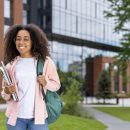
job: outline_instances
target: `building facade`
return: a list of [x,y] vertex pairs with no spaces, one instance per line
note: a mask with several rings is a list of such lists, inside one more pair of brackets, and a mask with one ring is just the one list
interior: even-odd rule
[[[3,60],[3,40],[4,34],[9,27],[14,24],[21,24],[23,23],[22,18],[23,20],[23,2],[22,0],[16,1],[18,0],[0,0],[0,8],[1,6],[0,11],[0,42],[1,40],[0,45],[0,61]],[[0,85],[1,83],[1,78],[2,78],[0,75]],[[0,91],[1,89],[1,84],[0,86]]]
[[[109,2],[106,0],[46,0],[18,0],[20,1],[14,0],[1,0],[0,3],[1,7],[0,16],[4,16],[0,21],[0,27],[1,35],[3,36],[5,31],[10,25],[14,24],[23,23],[23,24],[32,23],[36,24],[45,31],[49,40],[50,48],[51,55],[54,60],[56,64],[58,64],[63,71],[76,71],[87,81],[86,90],[88,95],[93,96],[96,92],[96,86],[95,84],[98,78],[100,73],[108,64],[112,64],[113,58],[116,55],[120,48],[120,39],[122,35],[114,33],[114,26],[115,24],[113,19],[104,17],[104,10],[107,10],[109,6]],[[121,81],[118,85],[114,84],[115,78],[114,80],[114,76],[111,80],[112,82],[112,92],[122,93],[123,89]],[[129,93],[129,85],[127,85],[127,89],[124,89],[125,92]],[[115,74],[112,68],[111,73]],[[120,75],[116,76],[120,78]],[[117,87],[119,89],[114,89]],[[119,78],[117,78],[120,82]],[[2,49],[2,43],[1,45]]]

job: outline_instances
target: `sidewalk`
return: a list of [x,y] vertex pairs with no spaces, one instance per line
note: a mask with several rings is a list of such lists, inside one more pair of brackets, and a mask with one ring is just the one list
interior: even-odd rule
[[87,107],[87,105],[84,105],[84,108],[85,106],[89,114],[94,117],[94,118],[98,120],[104,124],[108,127],[106,130],[130,130],[130,122],[124,121],[122,120],[107,114],[103,112],[99,111],[94,108],[90,107]]
[[0,112],[3,111],[5,111],[7,106],[7,104],[0,104]]

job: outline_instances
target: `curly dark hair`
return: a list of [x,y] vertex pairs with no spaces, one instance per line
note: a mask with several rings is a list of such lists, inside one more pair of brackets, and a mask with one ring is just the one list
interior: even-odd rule
[[48,41],[46,36],[44,32],[37,26],[33,24],[28,24],[26,25],[15,25],[11,26],[5,35],[4,40],[4,60],[5,64],[9,63],[9,62],[13,61],[13,60],[15,57],[20,55],[20,54],[16,48],[15,41],[15,37],[16,39],[17,33],[21,30],[25,30],[29,32],[31,38],[32,44],[32,46],[31,51],[33,56],[37,58],[39,56],[40,56],[44,59],[47,57],[45,56],[49,56]]

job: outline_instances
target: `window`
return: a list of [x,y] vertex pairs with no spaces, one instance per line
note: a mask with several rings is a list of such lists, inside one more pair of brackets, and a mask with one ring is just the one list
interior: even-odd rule
[[104,13],[103,6],[100,4],[96,4],[96,10],[97,8],[96,13],[96,15],[98,19],[103,19],[104,16],[103,11]]
[[96,31],[95,35],[99,40],[102,39],[103,39],[103,24],[101,23],[96,23],[95,26],[95,33]]
[[71,18],[72,16],[71,15],[67,13],[66,16],[66,29],[68,33],[68,31],[71,32],[72,25],[71,22]]
[[105,70],[108,70],[109,68],[109,63],[105,63]]
[[60,0],[60,7],[65,9],[66,7],[66,0]]
[[67,10],[72,10],[71,5],[72,5],[72,1],[70,0],[68,0],[67,3]]
[[23,0],[23,4],[24,2],[26,5],[27,1],[28,0]]
[[87,20],[83,18],[82,19],[82,34],[87,34],[87,23],[86,25],[87,21],[86,23]]
[[10,1],[6,0],[4,0],[4,17],[9,18],[10,18],[10,16],[11,12],[10,14],[11,9],[10,5]]
[[6,32],[9,28],[11,26],[8,25],[4,25],[4,33],[6,33]]
[[27,11],[25,10],[23,10],[23,24],[27,24]]
[[[77,3],[76,5],[76,0],[70,0],[72,1],[71,5],[71,9],[75,12],[77,11],[77,5],[76,7]],[[81,2],[81,1],[80,0],[80,2]]]
[[66,18],[65,13],[66,12],[61,12],[60,16],[61,20],[60,18],[61,23],[60,27],[61,25],[60,29],[64,31],[66,30],[66,23],[65,25],[66,21],[65,16]]
[[59,30],[60,24],[60,18],[59,20],[60,16],[60,12],[56,10],[53,10],[53,25],[52,23],[53,27],[54,28],[58,28]]
[[86,15],[87,11],[87,1],[86,0],[82,0],[82,13]]
[[71,23],[72,27],[71,25],[72,31],[72,32],[76,33],[77,29],[76,31],[77,27],[77,21],[75,20],[77,20],[76,16],[72,15],[71,18]]
[[82,12],[82,8],[81,8],[82,6],[82,2],[79,0],[77,0],[77,10],[80,15]]
[[59,8],[60,4],[60,0],[52,0],[53,3],[51,3],[55,6],[58,6]]

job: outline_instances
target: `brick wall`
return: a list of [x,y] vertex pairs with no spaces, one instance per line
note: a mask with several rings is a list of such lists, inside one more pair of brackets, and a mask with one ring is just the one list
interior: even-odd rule
[[[4,29],[4,25],[3,27],[4,23],[4,0],[0,0],[0,6],[1,4],[0,11],[0,62],[3,58],[3,39]],[[2,77],[0,75],[0,92],[1,90],[1,81]]]
[[[23,12],[23,7],[22,0],[12,0],[11,7],[11,18],[12,24],[22,24],[23,15],[22,10]],[[0,0],[0,62],[3,58],[3,43],[4,29],[4,0]],[[0,77],[0,92],[1,90],[1,75]]]

